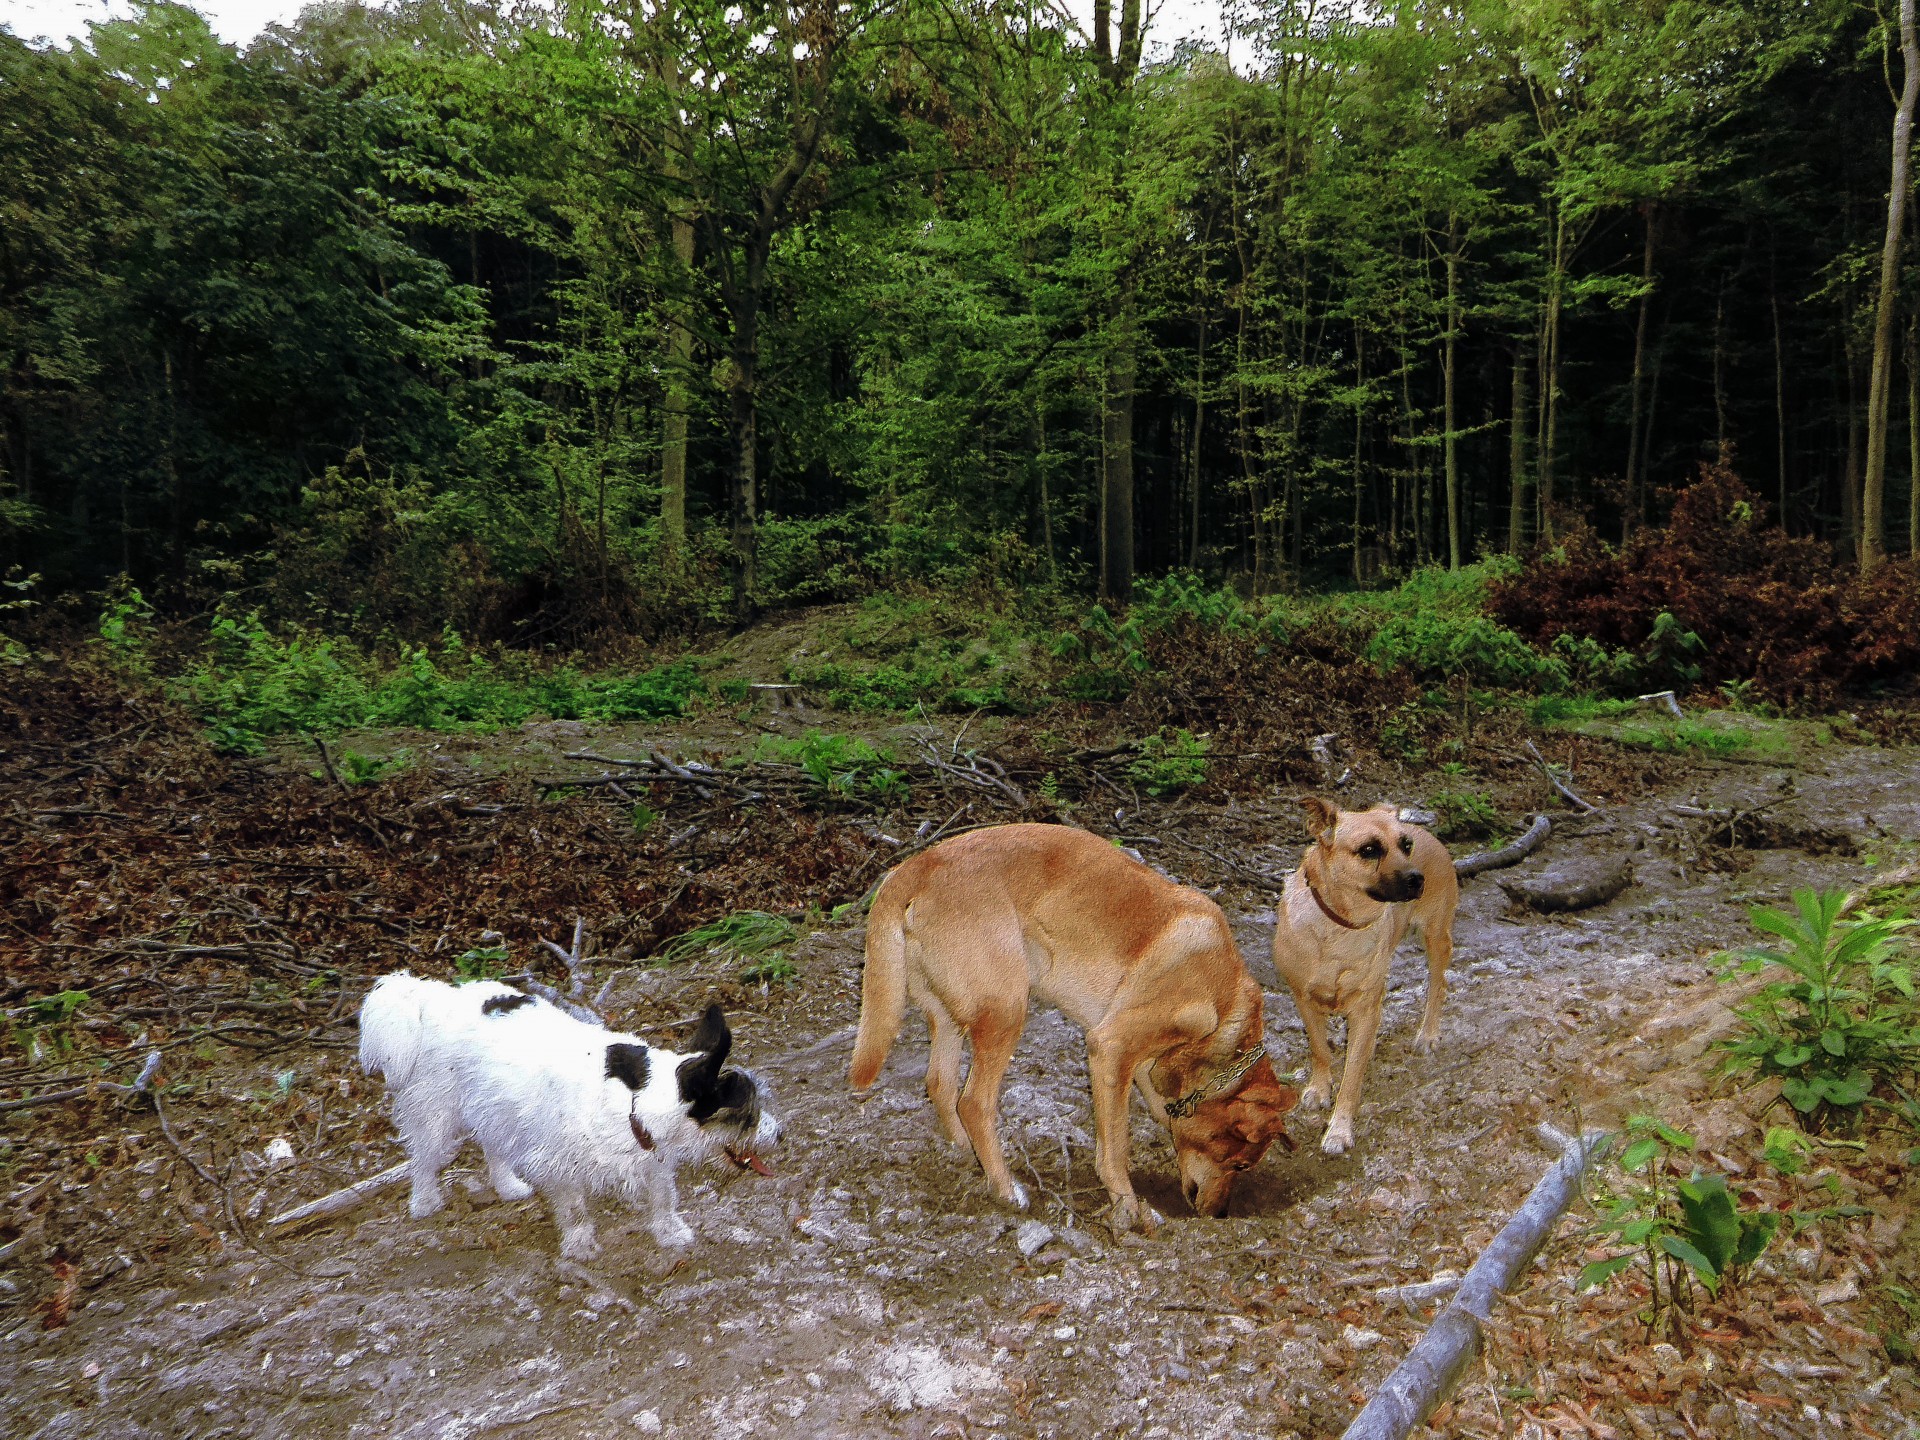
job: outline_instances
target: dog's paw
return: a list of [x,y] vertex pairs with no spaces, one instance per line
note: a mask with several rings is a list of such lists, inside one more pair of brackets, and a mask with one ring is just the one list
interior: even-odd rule
[[1312,1081],[1300,1094],[1296,1107],[1302,1110],[1313,1110],[1323,1108],[1329,1104],[1331,1097],[1331,1084]]
[[680,1216],[674,1216],[669,1220],[656,1223],[652,1228],[652,1232],[658,1244],[664,1248],[679,1248],[691,1244],[696,1237],[692,1228]]
[[418,1219],[428,1218],[439,1213],[445,1208],[446,1200],[443,1192],[436,1190],[432,1192],[414,1192],[409,1205],[409,1210],[412,1217]]
[[1440,1035],[1437,1027],[1431,1032],[1423,1030],[1417,1034],[1415,1041],[1415,1047],[1418,1052],[1424,1055],[1430,1055],[1438,1049],[1440,1042]]
[[561,1255],[567,1259],[577,1261],[591,1261],[600,1258],[602,1249],[593,1230],[589,1228],[569,1232],[562,1236]]
[[1007,1194],[1003,1197],[1006,1203],[1017,1210],[1026,1211],[1030,1204],[1030,1197],[1025,1187],[1017,1181],[1013,1181]]
[[1116,1238],[1132,1234],[1151,1236],[1155,1234],[1164,1219],[1155,1208],[1135,1196],[1124,1196],[1115,1198],[1111,1219],[1111,1227]]
[[534,1188],[516,1175],[504,1173],[492,1176],[495,1193],[503,1201],[512,1202],[526,1199],[534,1194]]
[[1351,1126],[1343,1121],[1336,1121],[1329,1125],[1322,1139],[1320,1147],[1325,1155],[1336,1156],[1344,1154],[1352,1148],[1353,1140]]

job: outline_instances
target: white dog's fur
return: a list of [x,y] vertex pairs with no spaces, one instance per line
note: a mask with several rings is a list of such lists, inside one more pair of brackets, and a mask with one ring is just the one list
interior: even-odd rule
[[600,1251],[587,1203],[589,1196],[610,1193],[637,1207],[643,1194],[651,1204],[651,1232],[664,1247],[685,1246],[694,1233],[678,1213],[675,1173],[680,1165],[725,1155],[758,1169],[757,1151],[778,1141],[778,1128],[758,1083],[747,1071],[722,1069],[732,1038],[717,1006],[710,1009],[684,1055],[576,1019],[550,1004],[490,980],[453,986],[399,972],[377,980],[361,1009],[360,1063],[367,1072],[384,1076],[392,1097],[394,1121],[409,1156],[413,1216],[430,1217],[446,1203],[440,1176],[468,1134],[481,1144],[494,1188],[503,1200],[518,1200],[538,1191],[551,1206],[567,1259],[593,1259]]

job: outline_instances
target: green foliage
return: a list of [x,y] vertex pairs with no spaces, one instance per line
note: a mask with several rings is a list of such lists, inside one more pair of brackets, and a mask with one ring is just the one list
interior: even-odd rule
[[1711,1295],[1735,1280],[1767,1249],[1783,1218],[1776,1211],[1740,1209],[1721,1174],[1694,1170],[1685,1181],[1672,1176],[1676,1156],[1693,1151],[1694,1138],[1649,1115],[1629,1118],[1616,1179],[1602,1182],[1596,1195],[1597,1233],[1627,1247],[1622,1253],[1584,1266],[1576,1280],[1576,1289],[1606,1283],[1639,1262],[1644,1264],[1651,1300],[1644,1318],[1650,1330],[1672,1321],[1674,1311],[1691,1308],[1693,1284],[1698,1283]]
[[34,998],[26,1002],[22,1019],[14,1026],[14,1039],[26,1053],[30,1064],[39,1064],[69,1055],[73,1047],[73,1021],[77,1013],[92,1001],[87,991],[68,990]]
[[351,749],[343,748],[333,754],[336,769],[343,780],[350,785],[369,784],[393,770],[404,767],[409,761],[408,751],[400,750],[385,756],[368,755]]
[[786,679],[805,685],[834,708],[861,713],[907,713],[922,708],[943,711],[1030,709],[1039,699],[1042,681],[1034,662],[1035,645],[1028,621],[1016,611],[968,606],[961,598],[881,594],[867,597],[853,619],[822,654],[789,662]]
[[1906,934],[1913,921],[1888,917],[1842,918],[1847,899],[1841,892],[1795,891],[1793,913],[1762,906],[1751,911],[1753,925],[1784,942],[1777,946],[1748,948],[1724,957],[1723,976],[1730,979],[1785,969],[1787,977],[1770,980],[1738,1009],[1745,1030],[1727,1043],[1731,1067],[1761,1077],[1778,1077],[1784,1098],[1812,1126],[1854,1125],[1877,1089],[1891,1089],[1911,1076],[1920,1062],[1920,1013]]
[[653,959],[659,964],[676,964],[711,955],[747,962],[743,977],[758,980],[790,978],[794,971],[784,952],[801,935],[798,925],[784,917],[760,911],[736,912],[683,933],[660,948]]
[[509,953],[505,944],[494,944],[469,949],[454,957],[452,962],[455,975],[458,981],[494,980],[506,973]]
[[107,601],[97,623],[98,634],[116,664],[131,674],[144,675],[150,670],[151,626],[155,613],[138,588],[122,577],[108,592]]
[[1185,729],[1176,729],[1170,734],[1164,730],[1135,742],[1139,756],[1128,764],[1127,773],[1131,781],[1159,799],[1205,783],[1207,778],[1207,756],[1211,748],[1211,739],[1205,735],[1197,736]]
[[1075,626],[1057,633],[1052,648],[1053,657],[1067,666],[1061,684],[1062,692],[1070,698],[1100,701],[1118,700],[1128,694],[1140,676],[1151,669],[1145,649],[1145,635],[1141,620],[1129,615],[1116,619],[1104,606],[1094,605]]
[[569,667],[540,668],[521,659],[496,660],[468,649],[457,634],[448,630],[437,653],[425,646],[403,646],[395,663],[383,665],[337,639],[300,630],[279,636],[255,612],[242,619],[217,614],[208,651],[175,682],[180,698],[207,721],[216,745],[231,751],[256,754],[266,737],[291,733],[326,734],[361,726],[407,726],[440,731],[503,728],[537,717],[596,721],[649,720],[681,716],[706,687],[696,665],[684,660],[636,674],[585,675]]
[[1490,797],[1481,791],[1465,791],[1441,790],[1433,794],[1432,803],[1440,818],[1438,833],[1444,839],[1475,839],[1494,835],[1500,828],[1500,817]]
[[797,739],[763,736],[755,751],[755,759],[798,765],[821,790],[836,797],[865,796],[884,803],[906,803],[912,794],[905,773],[894,767],[895,756],[863,740],[823,731],[812,731]]

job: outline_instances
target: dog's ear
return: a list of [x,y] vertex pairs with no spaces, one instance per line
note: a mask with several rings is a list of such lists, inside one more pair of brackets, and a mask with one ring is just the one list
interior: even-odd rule
[[686,1048],[695,1054],[680,1063],[677,1072],[683,1101],[707,1094],[714,1089],[731,1047],[732,1036],[720,1007],[716,1004],[708,1007]]
[[646,1085],[650,1075],[650,1055],[648,1046],[621,1042],[608,1045],[606,1050],[605,1073],[607,1078],[619,1080],[636,1093]]
[[1338,807],[1320,797],[1311,795],[1302,798],[1300,802],[1306,811],[1311,832],[1317,840],[1325,841],[1337,823],[1339,812]]

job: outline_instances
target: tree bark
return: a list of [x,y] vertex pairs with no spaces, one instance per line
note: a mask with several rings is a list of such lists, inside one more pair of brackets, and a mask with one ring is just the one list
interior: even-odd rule
[[1448,565],[1450,570],[1458,570],[1462,563],[1462,548],[1459,475],[1457,458],[1456,411],[1456,350],[1461,318],[1458,273],[1460,257],[1460,240],[1457,214],[1449,213],[1447,275],[1447,325],[1444,360],[1444,434],[1443,439],[1446,519],[1448,535]]
[[1526,444],[1528,399],[1526,386],[1527,348],[1525,342],[1517,340],[1514,345],[1511,380],[1509,461],[1510,494],[1507,549],[1509,554],[1520,555],[1526,544],[1527,481]]
[[1846,382],[1845,439],[1845,462],[1842,480],[1841,513],[1846,543],[1859,559],[1862,541],[1861,514],[1862,467],[1864,445],[1863,434],[1863,414],[1859,399],[1859,365],[1858,344],[1849,332],[1843,340]]
[[694,224],[690,215],[676,214],[671,221],[672,246],[690,289],[672,298],[662,440],[661,557],[670,573],[682,573],[686,560],[687,460],[690,393],[688,385],[693,346],[691,325],[691,273],[694,254]]
[[1542,391],[1540,402],[1544,412],[1541,449],[1538,459],[1537,500],[1541,535],[1551,540],[1554,532],[1553,514],[1556,503],[1555,480],[1561,337],[1561,318],[1568,240],[1566,221],[1563,215],[1557,217],[1554,229],[1553,255],[1543,336],[1544,358]]
[[1131,597],[1134,569],[1134,489],[1133,422],[1137,351],[1135,291],[1130,276],[1123,280],[1117,311],[1115,333],[1107,358],[1107,381],[1103,412],[1102,518],[1103,527],[1101,593],[1111,604],[1124,605]]
[[1920,558],[1920,316],[1909,320],[1906,355],[1908,379],[1909,481],[1909,515],[1908,554],[1910,559]]
[[1893,124],[1890,187],[1877,302],[1867,421],[1867,451],[1861,502],[1858,556],[1862,574],[1870,573],[1884,556],[1884,498],[1892,355],[1894,308],[1899,280],[1899,261],[1905,226],[1905,207],[1910,186],[1910,146],[1916,99],[1920,99],[1920,37],[1916,36],[1916,0],[1900,0],[1899,29],[1905,76]]
[[1777,469],[1779,503],[1778,522],[1783,531],[1789,529],[1789,465],[1787,443],[1787,411],[1784,351],[1777,280],[1770,246],[1769,274],[1775,378]]
[[1642,491],[1644,477],[1640,467],[1640,449],[1643,420],[1642,399],[1649,318],[1654,279],[1653,271],[1657,202],[1650,201],[1643,207],[1645,228],[1641,282],[1642,288],[1638,309],[1630,385],[1630,421],[1622,527],[1623,543],[1645,518]]
[[1352,577],[1356,585],[1364,581],[1361,546],[1362,522],[1364,421],[1365,416],[1364,393],[1365,378],[1363,333],[1357,319],[1354,328],[1355,358],[1355,381],[1354,430],[1352,474],[1352,520],[1351,525]]

